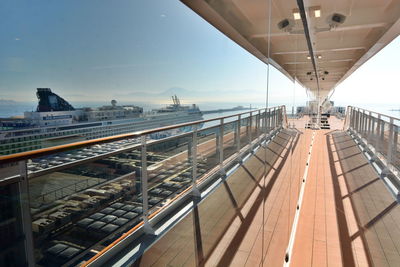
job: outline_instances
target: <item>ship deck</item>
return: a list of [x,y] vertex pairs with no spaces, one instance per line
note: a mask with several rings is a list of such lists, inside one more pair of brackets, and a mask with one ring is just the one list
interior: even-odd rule
[[[209,197],[202,202],[186,217],[156,243],[135,263],[139,266],[174,266],[178,264],[188,266],[214,266],[280,266],[284,264],[289,242],[292,235],[293,245],[288,259],[291,266],[400,266],[400,227],[397,223],[400,219],[400,207],[385,185],[353,139],[342,130],[343,121],[330,117],[331,130],[319,130],[303,129],[307,118],[289,121],[298,129],[283,130],[266,148],[261,148],[252,158],[247,161]],[[304,184],[304,195],[301,203],[295,232],[293,225],[304,173],[307,165],[307,158],[312,146],[308,172]],[[261,164],[266,158],[267,164]]]

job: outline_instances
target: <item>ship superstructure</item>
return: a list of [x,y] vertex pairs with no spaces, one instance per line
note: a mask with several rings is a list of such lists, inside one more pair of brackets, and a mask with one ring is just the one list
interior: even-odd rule
[[39,103],[36,111],[30,112],[24,112],[24,119],[11,119],[0,121],[0,155],[5,155],[62,144],[103,137],[126,133],[170,125],[183,123],[202,119],[202,113],[196,105],[188,106],[181,105],[177,96],[172,97],[174,103],[164,108],[158,109],[143,113],[143,108],[132,105],[128,105],[118,106],[116,100],[112,100],[110,105],[97,108],[91,108],[87,107],[79,109],[75,108],[65,100],[53,92],[48,88],[37,88],[37,94]]

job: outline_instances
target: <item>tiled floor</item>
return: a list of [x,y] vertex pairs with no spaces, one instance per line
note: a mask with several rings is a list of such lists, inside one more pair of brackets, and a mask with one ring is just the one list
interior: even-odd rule
[[[295,215],[301,185],[311,142],[312,130],[297,131],[297,136],[291,139],[287,133],[282,133],[264,150],[260,150],[210,196],[198,205],[197,209],[184,219],[148,251],[141,259],[141,265],[166,266],[195,265],[204,266],[283,266]],[[351,138],[346,133],[335,130],[316,130],[311,158],[292,251],[288,254],[290,266],[400,266],[400,207]],[[266,169],[267,176],[263,178],[264,168],[262,161],[266,158],[268,162]]]
[[336,213],[333,183],[333,179],[330,168],[326,134],[327,130],[316,131],[316,134],[310,164],[309,172],[307,178],[304,197],[300,213],[297,231],[291,261],[291,266],[338,266],[342,263],[338,228],[337,215]]

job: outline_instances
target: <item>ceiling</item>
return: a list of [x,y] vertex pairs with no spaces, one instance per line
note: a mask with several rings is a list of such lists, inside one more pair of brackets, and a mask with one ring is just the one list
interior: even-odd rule
[[[308,45],[302,19],[293,13],[300,13],[298,4],[296,0],[180,0],[226,35],[264,62],[272,64],[291,79],[295,79],[311,91],[312,95],[322,100],[340,83],[371,57],[398,36],[400,32],[400,0],[304,0],[304,7],[309,35],[310,46]],[[339,22],[333,23],[332,14],[344,15]],[[278,23],[286,19],[289,24],[283,29],[278,28]],[[316,68],[314,68],[309,50],[311,45]]]

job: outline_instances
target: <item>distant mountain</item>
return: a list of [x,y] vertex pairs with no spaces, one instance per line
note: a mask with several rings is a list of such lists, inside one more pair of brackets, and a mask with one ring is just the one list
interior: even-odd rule
[[193,95],[193,93],[198,93],[183,88],[177,87],[172,87],[158,94],[160,96],[166,96],[171,97],[173,95],[177,95],[179,97],[180,95],[185,96]]
[[229,94],[229,97],[235,99],[232,101],[239,101],[237,102],[245,101],[239,104],[244,104],[248,101],[245,100],[250,96],[258,95],[259,92],[252,90],[247,90],[245,89],[238,92],[232,92],[228,90],[206,90],[202,91],[190,90],[184,88],[178,87],[172,87],[160,92],[150,92],[136,91],[126,94],[118,94],[114,95],[116,99],[120,98],[124,98],[126,100],[136,101],[151,102],[163,102],[170,101],[172,95],[176,95],[184,102],[190,102],[195,101],[196,103],[204,101],[209,101],[211,95],[213,99],[225,99]]
[[19,103],[13,100],[1,99],[0,99],[0,106],[11,106],[16,105]]
[[167,96],[168,98],[175,94],[179,96],[182,95],[188,96],[191,95],[196,92],[182,88],[178,87],[172,87],[170,88],[160,92],[151,92],[135,91],[125,94],[118,94],[114,95],[117,97],[124,96],[134,96],[140,99],[140,98],[155,97],[163,97]]

